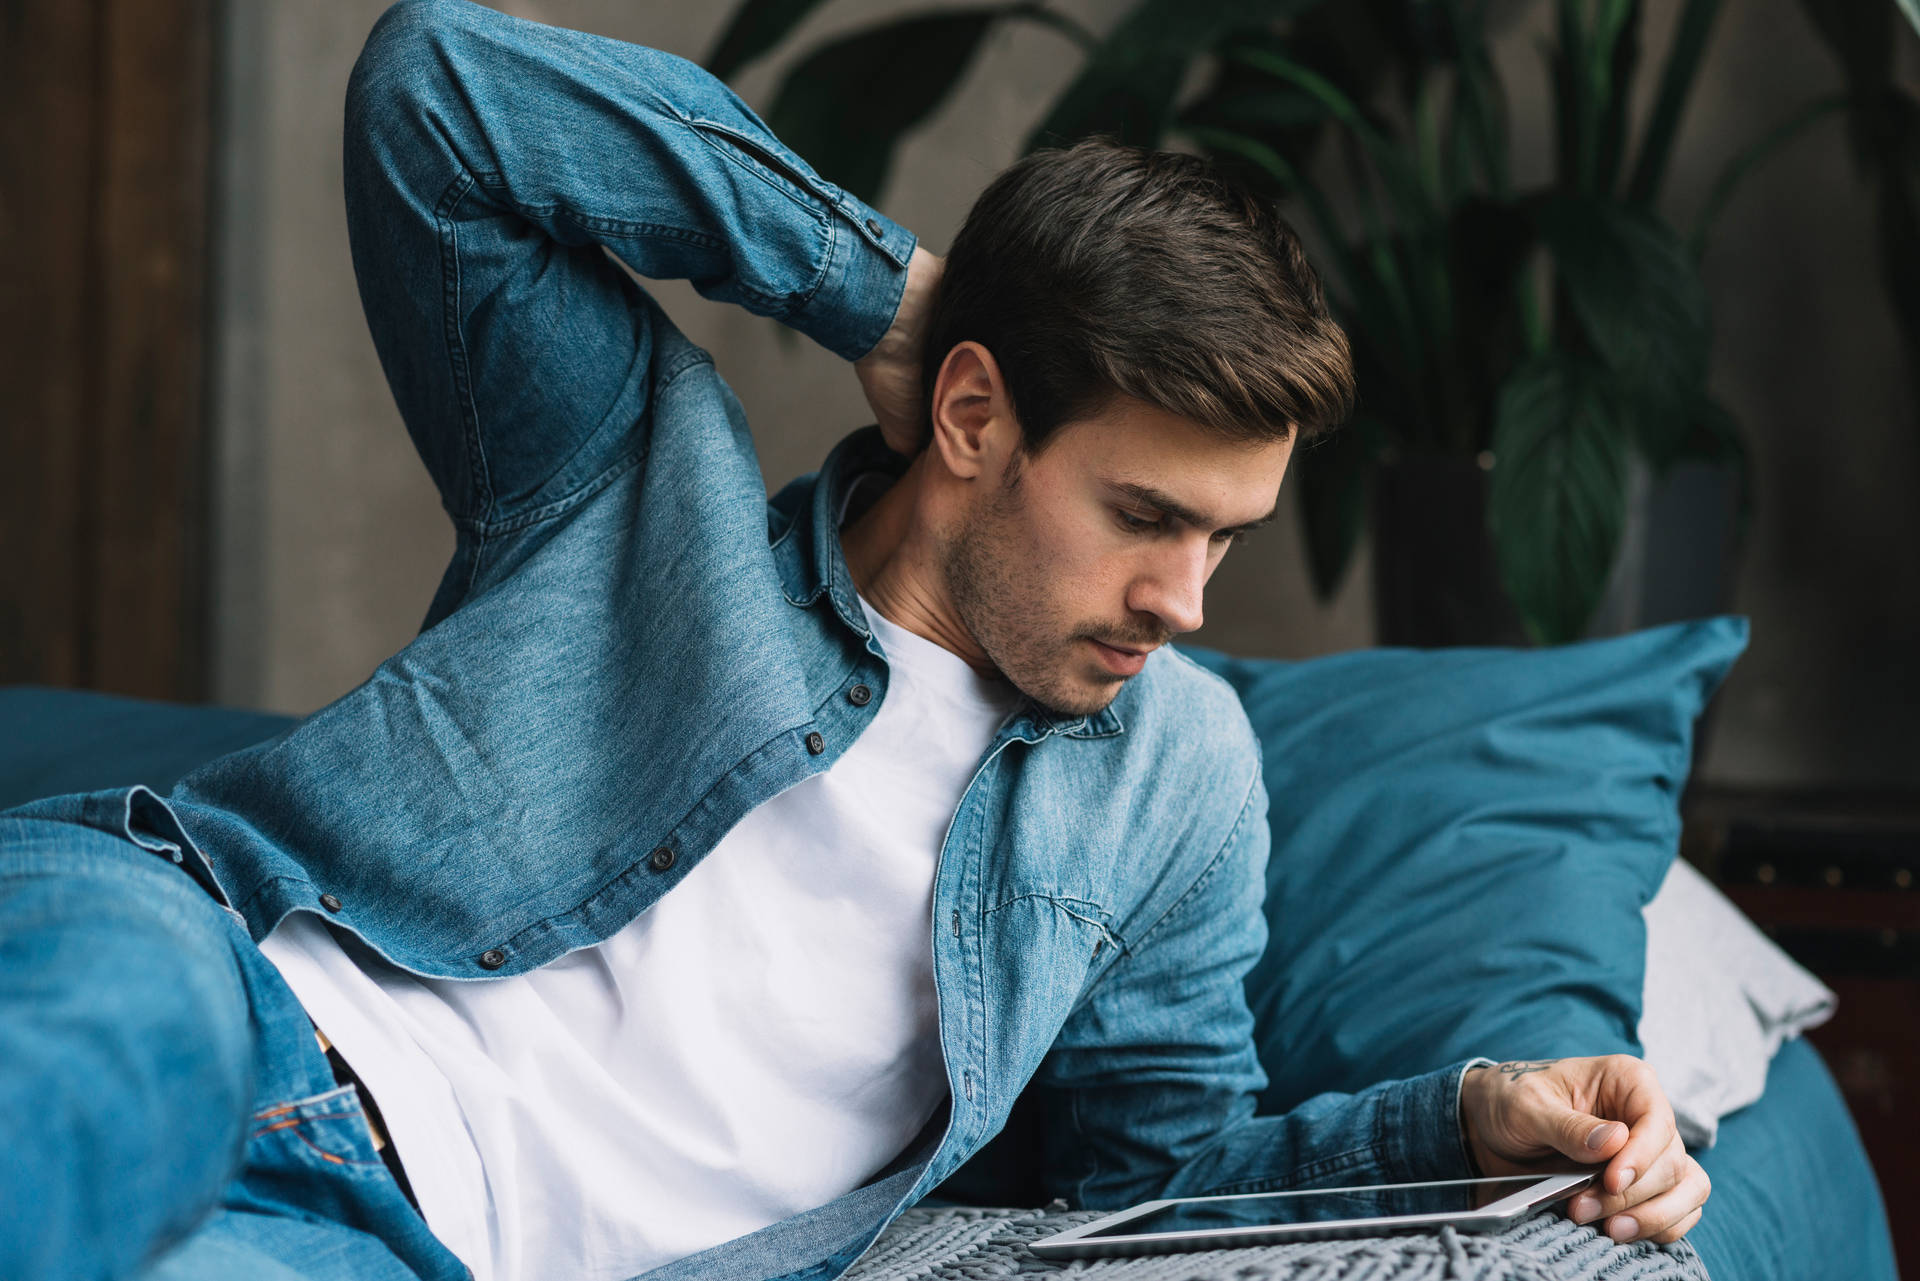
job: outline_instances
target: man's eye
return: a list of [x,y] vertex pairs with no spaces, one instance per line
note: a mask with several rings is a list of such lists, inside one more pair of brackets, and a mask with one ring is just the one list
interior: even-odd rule
[[1145,532],[1157,528],[1161,522],[1154,520],[1149,520],[1137,517],[1121,509],[1114,509],[1117,517],[1123,528],[1133,532]]

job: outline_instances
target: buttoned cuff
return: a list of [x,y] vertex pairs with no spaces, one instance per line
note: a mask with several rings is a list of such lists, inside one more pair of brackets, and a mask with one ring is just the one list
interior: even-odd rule
[[1382,1112],[1384,1165],[1393,1181],[1415,1182],[1475,1177],[1461,1113],[1461,1098],[1466,1072],[1475,1066],[1494,1066],[1496,1061],[1479,1056],[1400,1083],[1402,1088],[1391,1093]]
[[803,305],[785,317],[786,322],[845,359],[855,361],[869,353],[892,324],[904,294],[908,264],[918,239],[915,234],[845,192],[838,192],[830,217],[833,234],[829,259],[821,283]]

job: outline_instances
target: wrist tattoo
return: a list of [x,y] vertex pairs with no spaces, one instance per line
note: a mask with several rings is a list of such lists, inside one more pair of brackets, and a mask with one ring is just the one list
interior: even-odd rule
[[1557,1059],[1543,1060],[1511,1061],[1498,1064],[1496,1070],[1511,1081],[1516,1081],[1527,1074],[1545,1070],[1560,1060]]

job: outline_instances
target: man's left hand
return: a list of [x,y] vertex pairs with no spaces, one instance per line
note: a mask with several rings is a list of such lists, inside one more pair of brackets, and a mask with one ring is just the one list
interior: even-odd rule
[[1673,1112],[1650,1066],[1629,1054],[1509,1062],[1468,1070],[1461,1089],[1461,1118],[1474,1159],[1487,1176],[1548,1172],[1578,1164],[1606,1163],[1598,1183],[1569,1202],[1567,1214],[1577,1223],[1594,1223],[1615,1241],[1650,1240],[1664,1244],[1678,1240],[1699,1220],[1711,1187],[1707,1174],[1687,1152],[1677,1133]]
[[891,326],[868,354],[855,363],[855,371],[887,446],[907,458],[916,455],[925,443],[925,413],[922,405],[921,380],[922,350],[933,304],[944,274],[945,259],[916,244],[910,258],[903,294]]

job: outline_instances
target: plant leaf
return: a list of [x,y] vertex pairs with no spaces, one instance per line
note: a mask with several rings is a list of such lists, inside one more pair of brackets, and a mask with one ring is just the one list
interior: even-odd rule
[[1267,85],[1257,86],[1232,85],[1220,88],[1196,101],[1178,115],[1177,127],[1209,126],[1277,133],[1312,128],[1332,118],[1326,104],[1314,96],[1292,87]]
[[1111,134],[1125,144],[1156,147],[1171,115],[1189,63],[1237,28],[1263,25],[1308,11],[1325,0],[1144,0],[1114,27],[1025,142],[1024,153],[1099,133]]
[[1321,100],[1331,115],[1360,143],[1379,178],[1391,193],[1404,228],[1438,217],[1438,210],[1425,198],[1414,161],[1392,145],[1358,105],[1327,78],[1290,57],[1265,49],[1242,48],[1229,51],[1228,56],[1265,72],[1282,82]]
[[1579,0],[1559,0],[1556,6],[1558,43],[1547,50],[1551,69],[1555,109],[1556,162],[1559,185],[1582,193],[1591,192],[1591,140],[1594,111]]
[[[1201,93],[1178,111],[1168,128],[1192,136],[1196,130],[1223,130],[1243,135],[1243,145],[1224,149],[1229,153],[1251,146],[1273,153],[1290,173],[1309,169],[1331,117],[1324,102],[1292,85],[1280,83],[1231,56],[1233,50],[1247,46],[1280,49],[1286,47],[1272,33],[1250,30],[1233,32],[1224,38],[1210,62],[1212,71]],[[1273,172],[1274,164],[1243,154],[1243,176],[1252,180],[1257,172]],[[1289,193],[1298,184],[1290,178],[1283,183]]]
[[1715,182],[1697,218],[1689,240],[1690,253],[1697,262],[1704,256],[1707,241],[1712,227],[1740,184],[1771,155],[1785,147],[1807,129],[1828,115],[1846,111],[1850,101],[1845,93],[1835,93],[1803,104],[1799,111],[1738,153],[1728,162]]
[[1422,192],[1429,206],[1437,210],[1447,209],[1451,202],[1453,173],[1445,162],[1442,145],[1438,79],[1429,78],[1416,96],[1413,111],[1413,138],[1417,165],[1416,172]]
[[1504,198],[1510,192],[1508,109],[1503,85],[1494,69],[1486,48],[1481,45],[1465,50],[1457,66],[1455,94],[1456,129],[1465,136],[1457,145],[1464,152],[1470,148],[1478,156],[1488,189],[1496,197]]
[[723,81],[771,49],[824,0],[744,0],[704,62],[706,69]]
[[1601,201],[1563,197],[1541,203],[1539,217],[1540,232],[1585,339],[1607,369],[1618,403],[1632,403],[1635,431],[1650,460],[1661,466],[1673,455],[1686,429],[1686,407],[1705,379],[1709,340],[1708,301],[1694,261],[1677,235],[1650,211]]
[[1292,464],[1292,477],[1313,590],[1320,601],[1330,601],[1340,588],[1358,541],[1364,517],[1367,452],[1361,423],[1355,422],[1299,449]]
[[1641,0],[1632,0],[1618,15],[1618,25],[1608,38],[1607,57],[1600,82],[1602,98],[1596,166],[1596,189],[1607,192],[1615,191],[1624,160],[1633,80],[1638,68],[1640,50],[1639,37]]
[[1580,637],[1603,591],[1617,549],[1624,517],[1627,458],[1625,435],[1611,419],[1599,369],[1557,351],[1535,359],[1515,373],[1502,390],[1496,408],[1493,473],[1488,505],[1489,529],[1503,581],[1530,636],[1538,643],[1560,644]]
[[1003,11],[997,7],[924,13],[883,27],[869,28],[819,47],[790,70],[778,90],[766,121],[776,135],[824,176],[869,204],[877,204],[899,139],[946,98],[970,62],[982,37]]
[[1686,0],[1663,70],[1656,103],[1642,136],[1634,170],[1628,185],[1627,199],[1634,204],[1650,204],[1657,198],[1688,96],[1697,77],[1697,71],[1722,0]]

